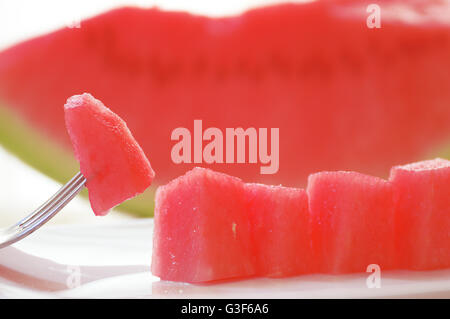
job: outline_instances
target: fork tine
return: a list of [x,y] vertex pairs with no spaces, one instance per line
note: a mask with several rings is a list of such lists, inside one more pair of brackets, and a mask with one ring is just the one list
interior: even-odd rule
[[0,248],[5,247],[27,236],[32,233],[43,225],[48,221],[74,198],[84,187],[86,180],[82,174],[78,173],[54,195],[49,200],[39,207],[36,211],[25,218],[20,222],[4,231],[0,231]]
[[65,195],[70,189],[80,178],[84,178],[82,174],[79,172],[67,183],[60,188],[57,192],[44,203],[40,206],[32,213],[24,218],[16,224],[12,226],[13,229],[21,227],[26,227],[27,224],[31,222],[35,219],[40,217],[50,207],[48,206],[54,205],[55,201],[56,201]]
[[42,216],[46,214],[47,211],[59,201],[65,197],[74,185],[84,178],[80,173],[79,176],[75,177],[60,189],[60,191],[56,194],[33,214],[27,218],[25,222],[19,224],[16,228],[21,228],[28,227],[28,225],[38,219]]
[[82,178],[75,184],[71,188],[66,194],[66,196],[62,197],[58,200],[42,214],[39,218],[35,219],[32,223],[30,223],[24,228],[29,229],[33,229],[28,233],[31,233],[39,228],[47,222],[63,208],[83,189],[86,179]]

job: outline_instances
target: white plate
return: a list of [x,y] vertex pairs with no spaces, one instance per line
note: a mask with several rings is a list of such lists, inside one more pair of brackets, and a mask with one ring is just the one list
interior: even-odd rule
[[417,297],[450,298],[450,270],[418,272],[397,271],[381,273],[381,288],[368,288],[366,281],[370,273],[365,273],[341,276],[311,275],[280,279],[256,279],[226,282],[218,284],[196,285],[161,281],[150,273],[153,219],[144,219],[101,225],[48,225],[29,237],[11,247],[0,250],[0,297],[7,298],[193,298],[369,298],[393,298]]

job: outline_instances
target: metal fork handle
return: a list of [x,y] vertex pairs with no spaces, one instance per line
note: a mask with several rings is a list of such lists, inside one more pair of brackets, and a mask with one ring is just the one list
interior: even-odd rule
[[86,181],[85,177],[79,172],[67,183],[60,188],[55,194],[37,209],[14,225],[4,230],[0,230],[0,249],[8,246],[26,237],[41,227],[59,212],[63,208],[84,188]]

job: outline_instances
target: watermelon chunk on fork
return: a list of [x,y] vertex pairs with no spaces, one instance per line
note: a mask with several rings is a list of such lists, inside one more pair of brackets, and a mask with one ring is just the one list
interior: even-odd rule
[[90,94],[85,93],[70,97],[64,107],[66,125],[76,156],[80,163],[81,172],[87,180],[86,186],[88,187],[91,206],[96,215],[105,215],[110,209],[124,201],[144,191],[151,183],[155,175],[148,160],[143,151],[132,135],[126,124],[123,120]]

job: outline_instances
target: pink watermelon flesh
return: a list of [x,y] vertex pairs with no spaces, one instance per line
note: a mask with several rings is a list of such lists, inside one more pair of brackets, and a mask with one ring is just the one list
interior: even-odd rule
[[396,230],[395,230],[397,249],[401,267],[408,269],[421,270],[445,268],[450,267],[450,161],[442,159],[435,159],[392,168],[390,179],[393,186],[396,211]]
[[245,210],[242,180],[206,169],[196,168],[157,190],[155,206],[154,233],[152,268],[153,274],[165,280],[192,282],[205,282],[232,278],[254,276],[255,270],[252,255],[249,220]]
[[157,189],[152,267],[153,274],[165,280],[192,282],[206,282],[227,279],[258,276],[281,277],[312,273],[342,273],[365,272],[370,264],[377,264],[382,270],[397,269],[437,269],[450,268],[450,161],[438,159],[392,168],[390,181],[354,172],[323,172],[310,175],[307,190],[257,184],[245,184],[239,179],[206,169],[197,168]]
[[144,191],[151,183],[154,173],[147,158],[123,120],[91,95],[84,92],[84,94],[70,97],[64,107],[66,125],[76,156],[80,163],[80,170],[87,180],[87,184],[91,206],[96,215],[105,215],[111,208],[132,197]]
[[393,233],[394,229],[394,215],[391,184],[382,179],[354,172],[322,172],[310,175],[307,188],[311,217],[310,221],[312,231],[311,238],[316,259],[321,261],[321,271],[327,273],[339,273],[364,272],[369,264],[378,264],[383,270],[395,268],[395,258]]
[[245,192],[247,207],[247,212],[249,216],[256,258],[257,274],[261,276],[276,277],[284,277],[314,272],[315,268],[309,237],[309,223],[308,200],[305,190],[278,186],[268,186],[260,184],[245,184]]
[[[0,53],[0,103],[20,115],[51,139],[66,147],[70,144],[65,134],[60,105],[73,92],[91,92],[124,118],[147,154],[153,154],[152,163],[161,173],[160,180],[164,183],[180,175],[197,164],[175,164],[170,159],[172,130],[180,126],[192,129],[194,119],[202,119],[205,127],[231,128],[236,127],[278,127],[282,133],[280,140],[280,169],[275,175],[260,175],[260,164],[212,164],[207,167],[252,181],[303,187],[309,173],[325,170],[354,170],[381,176],[396,164],[422,159],[450,138],[450,58],[450,28],[439,13],[449,7],[445,3],[409,1],[382,1],[382,28],[370,29],[366,26],[368,2],[361,0],[287,4],[255,9],[237,16],[222,18],[201,17],[179,12],[165,12],[154,9],[125,8],[114,10],[82,22],[79,29],[63,29],[18,45]],[[156,125],[147,125],[155,119]],[[408,16],[417,17],[412,22]]]

